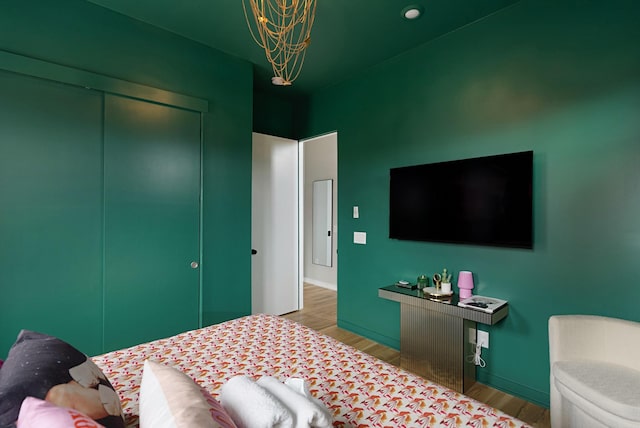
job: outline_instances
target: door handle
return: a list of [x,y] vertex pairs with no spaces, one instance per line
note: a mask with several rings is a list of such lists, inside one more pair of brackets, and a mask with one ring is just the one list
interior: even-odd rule
[[252,255],[256,255],[257,254],[257,250],[256,249],[252,249],[251,252]]
[[192,261],[190,265],[192,269],[197,269],[199,267],[199,263],[196,261]]

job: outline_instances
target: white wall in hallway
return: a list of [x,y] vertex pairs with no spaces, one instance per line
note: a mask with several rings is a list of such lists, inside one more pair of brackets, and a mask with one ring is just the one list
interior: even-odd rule
[[[303,141],[304,147],[304,229],[304,281],[311,284],[333,289],[337,288],[337,208],[338,179],[337,174],[337,132]],[[312,264],[312,219],[313,181],[326,179],[333,179],[333,214],[332,267]]]

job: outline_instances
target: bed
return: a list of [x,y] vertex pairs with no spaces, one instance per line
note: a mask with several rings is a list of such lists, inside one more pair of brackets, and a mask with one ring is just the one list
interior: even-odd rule
[[241,374],[253,377],[272,376],[282,380],[293,377],[306,379],[314,396],[322,401],[333,414],[335,427],[412,427],[435,426],[458,427],[526,427],[525,423],[487,405],[386,363],[298,323],[281,317],[265,315],[253,315],[116,351],[92,358],[107,376],[120,396],[127,426],[138,426],[138,394],[144,360],[151,359],[175,367],[196,380],[199,385],[216,397],[227,380]]

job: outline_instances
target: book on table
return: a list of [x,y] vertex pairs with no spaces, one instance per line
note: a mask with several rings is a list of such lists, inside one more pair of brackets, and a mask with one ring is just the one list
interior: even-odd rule
[[476,295],[468,298],[463,299],[458,302],[458,306],[462,307],[469,308],[481,311],[488,313],[492,313],[509,303],[505,300],[499,299],[491,297],[481,296]]

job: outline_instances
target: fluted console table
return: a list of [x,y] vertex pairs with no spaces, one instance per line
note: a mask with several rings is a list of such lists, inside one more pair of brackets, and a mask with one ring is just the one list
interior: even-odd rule
[[465,392],[476,380],[476,370],[471,358],[466,357],[474,354],[469,339],[469,329],[475,330],[478,323],[490,325],[497,323],[508,315],[509,308],[507,304],[491,314],[476,310],[457,306],[458,300],[457,293],[445,301],[431,299],[420,290],[412,290],[393,285],[379,288],[379,297],[401,303],[401,327],[400,342],[401,366],[410,371],[459,392]]

